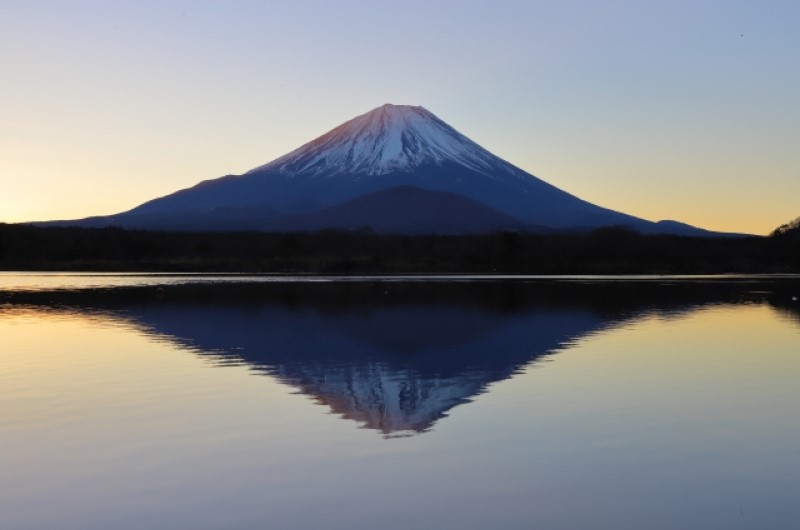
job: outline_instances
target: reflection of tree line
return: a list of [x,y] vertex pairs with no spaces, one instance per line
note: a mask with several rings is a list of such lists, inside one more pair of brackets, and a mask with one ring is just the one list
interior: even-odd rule
[[140,270],[314,272],[341,273],[397,272],[510,272],[547,274],[781,272],[800,271],[800,237],[791,229],[769,237],[725,238],[693,238],[674,236],[645,236],[624,228],[606,228],[580,234],[531,234],[510,232],[484,235],[445,236],[398,236],[373,234],[368,230],[308,234],[220,233],[162,233],[115,229],[48,228],[0,224],[0,269],[11,270],[41,269],[48,270]]
[[539,281],[483,281],[475,282],[371,282],[207,284],[15,294],[0,302],[102,315],[187,348],[219,364],[242,363],[294,387],[336,413],[390,437],[427,431],[456,405],[470,401],[492,382],[507,379],[525,366],[581,338],[649,314],[678,315],[705,305],[772,301],[778,308],[791,303],[792,283],[662,282],[562,283]]
[[580,278],[555,280],[546,278],[518,278],[512,279],[472,277],[468,280],[428,278],[417,282],[413,277],[386,280],[363,278],[351,281],[347,278],[301,278],[264,277],[255,281],[229,276],[216,283],[212,277],[197,276],[197,282],[170,284],[171,276],[165,276],[159,285],[110,287],[67,290],[0,292],[0,302],[22,304],[71,306],[101,310],[145,306],[182,307],[206,306],[225,307],[250,307],[273,306],[288,309],[312,308],[324,313],[343,313],[387,307],[409,306],[474,308],[484,312],[513,313],[527,309],[588,309],[599,314],[630,314],[653,308],[676,310],[706,303],[735,303],[749,296],[763,302],[766,293],[772,293],[770,300],[777,296],[790,296],[800,281],[782,277],[678,278],[647,277],[642,279]]

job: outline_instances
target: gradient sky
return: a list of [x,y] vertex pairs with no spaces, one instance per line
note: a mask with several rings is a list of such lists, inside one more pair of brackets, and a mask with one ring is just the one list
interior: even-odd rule
[[490,151],[558,187],[593,203],[649,219],[676,219],[710,229],[764,234],[800,214],[800,4],[797,0],[545,1],[339,1],[0,0],[0,222],[74,218],[116,213],[206,179],[241,173],[278,157],[351,118],[384,103],[422,105]]

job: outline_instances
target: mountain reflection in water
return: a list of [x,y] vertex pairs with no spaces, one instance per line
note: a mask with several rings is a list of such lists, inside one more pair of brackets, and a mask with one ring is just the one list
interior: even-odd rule
[[64,311],[90,312],[129,324],[151,336],[177,344],[220,364],[245,364],[298,389],[337,414],[392,438],[425,432],[454,407],[485,391],[490,384],[506,379],[527,366],[588,335],[648,315],[671,316],[705,305],[765,301],[797,319],[797,306],[789,297],[738,284],[647,283],[575,284],[503,282],[439,283],[366,282],[333,283],[191,285],[23,294],[12,302]]

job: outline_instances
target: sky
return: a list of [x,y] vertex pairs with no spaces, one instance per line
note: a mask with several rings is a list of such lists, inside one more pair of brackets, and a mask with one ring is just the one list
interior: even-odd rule
[[590,202],[650,220],[673,219],[714,230],[765,234],[800,213],[800,1],[715,0],[406,1],[83,0],[0,0],[0,222],[69,219],[122,212],[146,201],[226,174],[239,174],[277,158],[351,118],[386,103],[423,106],[490,151],[538,177]]

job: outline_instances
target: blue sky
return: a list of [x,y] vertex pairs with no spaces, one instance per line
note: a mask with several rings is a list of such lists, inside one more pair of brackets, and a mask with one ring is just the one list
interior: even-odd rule
[[800,175],[800,2],[682,1],[438,2],[318,1],[0,1],[0,185],[0,222],[39,220],[115,213],[206,179],[244,171],[274,159],[348,119],[384,103],[422,105],[489,150],[554,185],[597,204],[653,220],[673,218],[711,229],[764,233],[800,214]]

